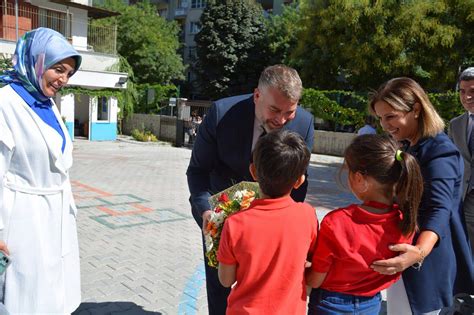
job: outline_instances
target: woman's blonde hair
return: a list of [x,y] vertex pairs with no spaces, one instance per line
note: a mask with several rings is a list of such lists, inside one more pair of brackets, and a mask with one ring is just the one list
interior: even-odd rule
[[418,129],[418,133],[421,138],[429,137],[433,137],[444,130],[445,124],[433,106],[423,88],[414,80],[406,77],[398,77],[390,80],[381,85],[377,91],[370,96],[369,111],[372,115],[375,115],[375,111],[374,107],[377,102],[382,101],[387,102],[394,110],[405,112],[410,112],[413,110],[416,103],[420,104],[420,108]]

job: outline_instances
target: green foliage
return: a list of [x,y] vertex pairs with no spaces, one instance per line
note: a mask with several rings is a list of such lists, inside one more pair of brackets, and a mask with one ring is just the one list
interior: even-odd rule
[[13,68],[13,65],[11,59],[7,57],[3,54],[0,54],[0,74],[7,70],[9,70]]
[[143,84],[138,86],[138,92],[137,103],[135,108],[135,112],[140,113],[147,113],[154,114],[159,113],[164,108],[168,106],[168,99],[171,97],[176,95],[177,91],[177,87],[174,85],[157,85]]
[[418,81],[429,90],[447,90],[453,87],[459,66],[473,58],[474,0],[393,1],[371,1],[367,0],[357,1],[339,0],[307,1],[304,5],[303,15],[304,29],[302,40],[298,44],[297,52],[292,57],[292,63],[299,69],[305,85],[325,89],[348,89],[364,91],[377,88],[380,84],[390,78],[398,76],[409,76]]
[[120,109],[118,116],[119,119],[121,119],[128,116],[128,115],[133,113],[133,102],[131,109],[127,99],[129,96],[127,90],[121,90],[108,88],[104,89],[95,89],[95,90],[78,87],[65,87],[61,89],[61,94],[65,95],[68,94],[82,95],[86,95],[90,97],[113,97],[117,98],[118,105]]
[[136,76],[136,83],[167,84],[174,80],[184,79],[184,67],[181,56],[177,52],[180,47],[178,37],[179,29],[175,21],[167,21],[156,14],[156,8],[147,2],[139,2],[134,5],[125,5],[121,0],[109,0],[105,2],[104,7],[122,13],[117,17],[102,19],[95,22],[98,25],[111,25],[117,22],[117,49],[120,55],[124,56],[133,69]]
[[158,140],[156,136],[150,131],[149,130],[145,130],[141,131],[137,129],[133,129],[131,133],[132,136],[135,140],[143,142],[157,142]]
[[257,84],[260,73],[268,63],[268,56],[266,52],[265,23],[261,6],[253,0],[209,0],[201,16],[201,31],[196,35],[197,53],[198,59],[196,65],[196,69],[203,94],[211,98],[216,98],[250,92]]
[[281,63],[291,65],[291,60],[290,56],[296,47],[298,42],[298,37],[300,36],[303,29],[303,23],[301,11],[299,7],[298,0],[292,4],[285,6],[282,15],[270,15],[266,22],[267,35],[269,54],[270,52],[271,59],[269,64],[276,64]]
[[[320,91],[309,88],[310,89],[304,89],[301,101],[300,102],[305,107],[311,110],[314,116],[322,119],[331,124],[331,129],[335,128],[336,124],[348,126],[351,125],[358,127],[364,126],[364,120],[366,113],[354,108],[344,106],[326,96],[327,91]],[[334,93],[337,91],[332,91],[329,93]]]
[[[311,111],[314,116],[322,119],[329,124],[329,129],[336,130],[336,126],[353,126],[358,129],[363,126],[365,117],[368,113],[367,108],[369,101],[367,95],[363,96],[352,92],[333,90],[329,91],[309,89],[304,89],[302,98],[300,102],[303,106]],[[451,91],[444,93],[429,93],[428,96],[433,105],[442,118],[447,122],[464,112],[464,110],[459,99],[459,93]]]
[[134,112],[134,108],[138,98],[138,94],[135,82],[136,81],[132,67],[124,57],[119,55],[118,69],[116,70],[119,72],[123,72],[127,73],[128,77],[127,85],[126,89],[122,91],[122,92],[118,98],[118,104],[120,109],[119,118],[120,119],[127,117]]
[[465,110],[460,102],[459,93],[450,91],[446,93],[432,93],[428,94],[430,100],[433,105],[442,118],[448,123],[452,119],[457,116],[465,112]]

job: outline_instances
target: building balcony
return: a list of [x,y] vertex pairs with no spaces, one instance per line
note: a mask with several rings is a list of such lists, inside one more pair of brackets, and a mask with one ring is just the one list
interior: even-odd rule
[[52,10],[47,8],[38,7],[29,3],[23,2],[18,5],[18,16],[16,16],[14,3],[10,2],[0,2],[0,40],[7,42],[10,41],[14,43],[26,32],[39,27],[47,27],[55,30],[63,35],[77,50],[110,55],[116,55],[116,44],[117,32],[115,26],[110,27],[98,26],[94,24],[94,20],[83,19],[83,20],[73,18],[73,14],[67,11]]
[[178,19],[183,18],[183,19],[186,18],[187,10],[187,8],[176,8],[175,11],[174,18]]

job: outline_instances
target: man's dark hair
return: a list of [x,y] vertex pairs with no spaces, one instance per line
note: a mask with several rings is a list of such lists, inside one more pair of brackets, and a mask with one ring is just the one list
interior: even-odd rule
[[253,152],[253,159],[256,169],[257,177],[262,193],[272,198],[277,198],[289,193],[300,176],[304,174],[308,166],[311,154],[304,141],[299,134],[285,130],[273,131],[260,138],[257,143]]
[[463,81],[467,81],[474,80],[474,67],[471,67],[467,68],[460,74],[458,82]]

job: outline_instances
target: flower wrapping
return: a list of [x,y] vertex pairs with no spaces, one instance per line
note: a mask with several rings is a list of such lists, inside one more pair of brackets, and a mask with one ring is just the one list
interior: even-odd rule
[[259,198],[259,187],[257,182],[241,182],[230,187],[225,190],[214,195],[209,198],[212,211],[210,218],[204,230],[204,234],[206,249],[206,255],[208,259],[208,266],[218,268],[217,253],[224,223],[228,216],[239,211],[247,209],[253,200]]

